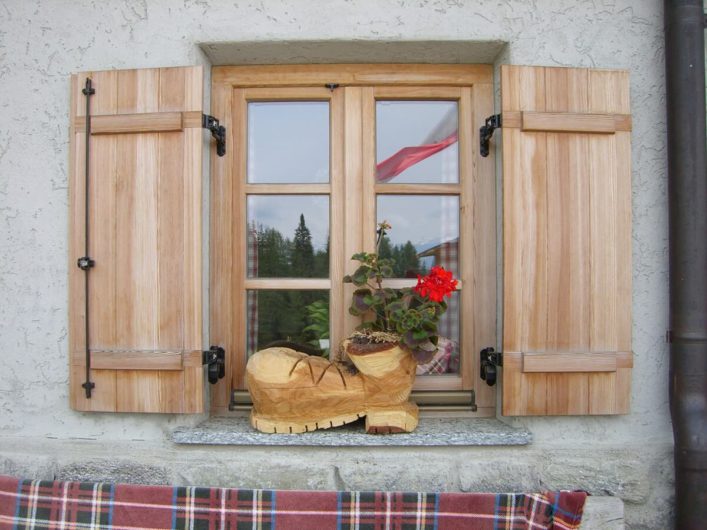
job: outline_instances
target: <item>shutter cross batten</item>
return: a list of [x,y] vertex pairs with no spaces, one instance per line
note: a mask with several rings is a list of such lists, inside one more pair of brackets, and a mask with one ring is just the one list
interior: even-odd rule
[[[73,409],[87,411],[196,413],[203,411],[202,292],[202,255],[201,200],[203,151],[206,146],[203,130],[203,72],[201,67],[170,68],[92,72],[72,76],[70,198],[70,258],[74,265],[69,271],[69,293],[71,402]],[[95,89],[90,116],[83,110],[80,82],[89,76]],[[82,374],[89,371],[94,388],[90,397],[81,392]],[[88,273],[74,266],[81,255],[95,262]],[[91,158],[84,168],[81,155],[90,144]],[[83,243],[90,227],[90,247],[84,254]],[[90,276],[90,289],[84,290],[81,275]]]
[[504,283],[503,306],[503,415],[568,415],[628,413],[632,361],[631,342],[631,194],[630,139],[631,123],[627,72],[576,68],[503,66],[501,72],[503,185]]

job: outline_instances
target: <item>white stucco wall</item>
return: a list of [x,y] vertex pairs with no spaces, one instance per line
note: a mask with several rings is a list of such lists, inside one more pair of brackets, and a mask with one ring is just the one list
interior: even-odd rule
[[[672,437],[669,419],[667,381],[668,351],[664,338],[667,322],[667,219],[662,0],[563,0],[293,0],[232,1],[211,0],[0,0],[0,454],[6,470],[38,470],[46,459],[66,464],[86,458],[110,458],[112,446],[141,453],[140,462],[159,464],[160,459],[207,459],[209,452],[175,448],[166,437],[176,425],[194,422],[194,417],[76,413],[68,408],[67,358],[67,198],[69,74],[82,70],[219,63],[326,62],[371,62],[370,41],[390,42],[390,46],[377,48],[376,61],[485,62],[630,69],[633,122],[633,339],[635,358],[631,415],[619,417],[567,418],[527,418],[511,420],[530,428],[536,440],[531,448],[510,450],[435,450],[443,470],[462,469],[471,477],[484,454],[502,467],[524,466],[539,486],[554,485],[550,468],[572,460],[580,489],[583,477],[601,472],[616,478],[617,484],[607,486],[609,493],[624,495],[634,528],[649,527],[668,518],[670,494]],[[464,489],[462,475],[448,483],[444,470],[436,482],[421,478],[427,471],[402,465],[407,456],[404,450],[349,450],[295,451],[284,449],[267,452],[275,478],[282,471],[281,486],[290,485],[289,469],[323,470],[310,487],[366,486],[365,480],[345,480],[346,469],[374,466],[367,486],[401,489],[412,486]],[[255,470],[266,449],[230,451],[221,447],[216,453],[220,462],[241,462]],[[165,480],[207,480],[207,474],[166,475]],[[71,454],[72,440],[80,439],[81,449]],[[634,476],[625,462],[637,463]],[[425,41],[429,44],[404,44],[400,41]],[[265,485],[278,487],[277,478]]]

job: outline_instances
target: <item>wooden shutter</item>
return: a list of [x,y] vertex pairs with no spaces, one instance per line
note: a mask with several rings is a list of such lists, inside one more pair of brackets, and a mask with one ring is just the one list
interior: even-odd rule
[[[203,99],[203,73],[201,67],[89,72],[71,76],[71,128],[69,289],[71,404],[75,410],[90,411],[195,413],[203,411],[201,222],[202,152],[206,145],[201,126]],[[91,76],[95,94],[91,98],[92,132],[90,141],[89,200],[88,222],[90,238],[88,254],[96,263],[87,273],[77,267],[77,259],[85,255],[85,97],[82,92],[86,78]],[[89,278],[89,347],[91,354],[91,381],[96,384],[89,399],[81,385],[85,380],[85,273]]]
[[503,231],[504,249],[503,415],[571,415],[628,413],[632,361],[631,340],[631,193],[629,80],[627,72],[587,69],[502,66]]

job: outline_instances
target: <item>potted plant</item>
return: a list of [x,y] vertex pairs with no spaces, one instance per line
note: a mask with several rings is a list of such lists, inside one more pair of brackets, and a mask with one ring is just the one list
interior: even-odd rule
[[415,287],[397,289],[384,286],[384,280],[392,276],[392,260],[379,258],[379,246],[391,226],[384,220],[378,227],[375,253],[358,252],[351,258],[361,263],[355,272],[344,277],[344,282],[354,284],[357,288],[353,293],[349,313],[364,318],[362,323],[346,344],[347,353],[356,355],[362,344],[385,343],[396,345],[409,352],[418,364],[429,363],[437,349],[437,337],[438,322],[448,308],[444,299],[456,290],[458,282],[449,271],[435,265],[425,277],[419,276]]

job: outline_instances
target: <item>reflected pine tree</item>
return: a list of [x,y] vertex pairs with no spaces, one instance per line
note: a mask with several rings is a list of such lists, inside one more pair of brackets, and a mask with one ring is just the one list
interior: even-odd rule
[[426,268],[421,263],[415,246],[408,240],[405,244],[399,245],[392,245],[390,240],[387,236],[382,238],[379,248],[379,258],[393,259],[393,277],[400,278],[416,277],[418,273],[422,275],[426,274]]
[[[314,251],[311,233],[306,224],[304,213],[299,215],[299,224],[295,229],[293,239],[286,238],[275,228],[259,225],[255,231],[257,241],[258,263],[257,276],[274,278],[293,277],[298,278],[327,277],[329,269],[329,241],[323,250]],[[258,329],[257,338],[258,349],[276,340],[288,340],[299,343],[313,343],[323,337],[319,337],[315,328],[311,327],[311,318],[307,309],[312,303],[324,304],[328,307],[328,291],[294,290],[260,290],[258,294]]]

